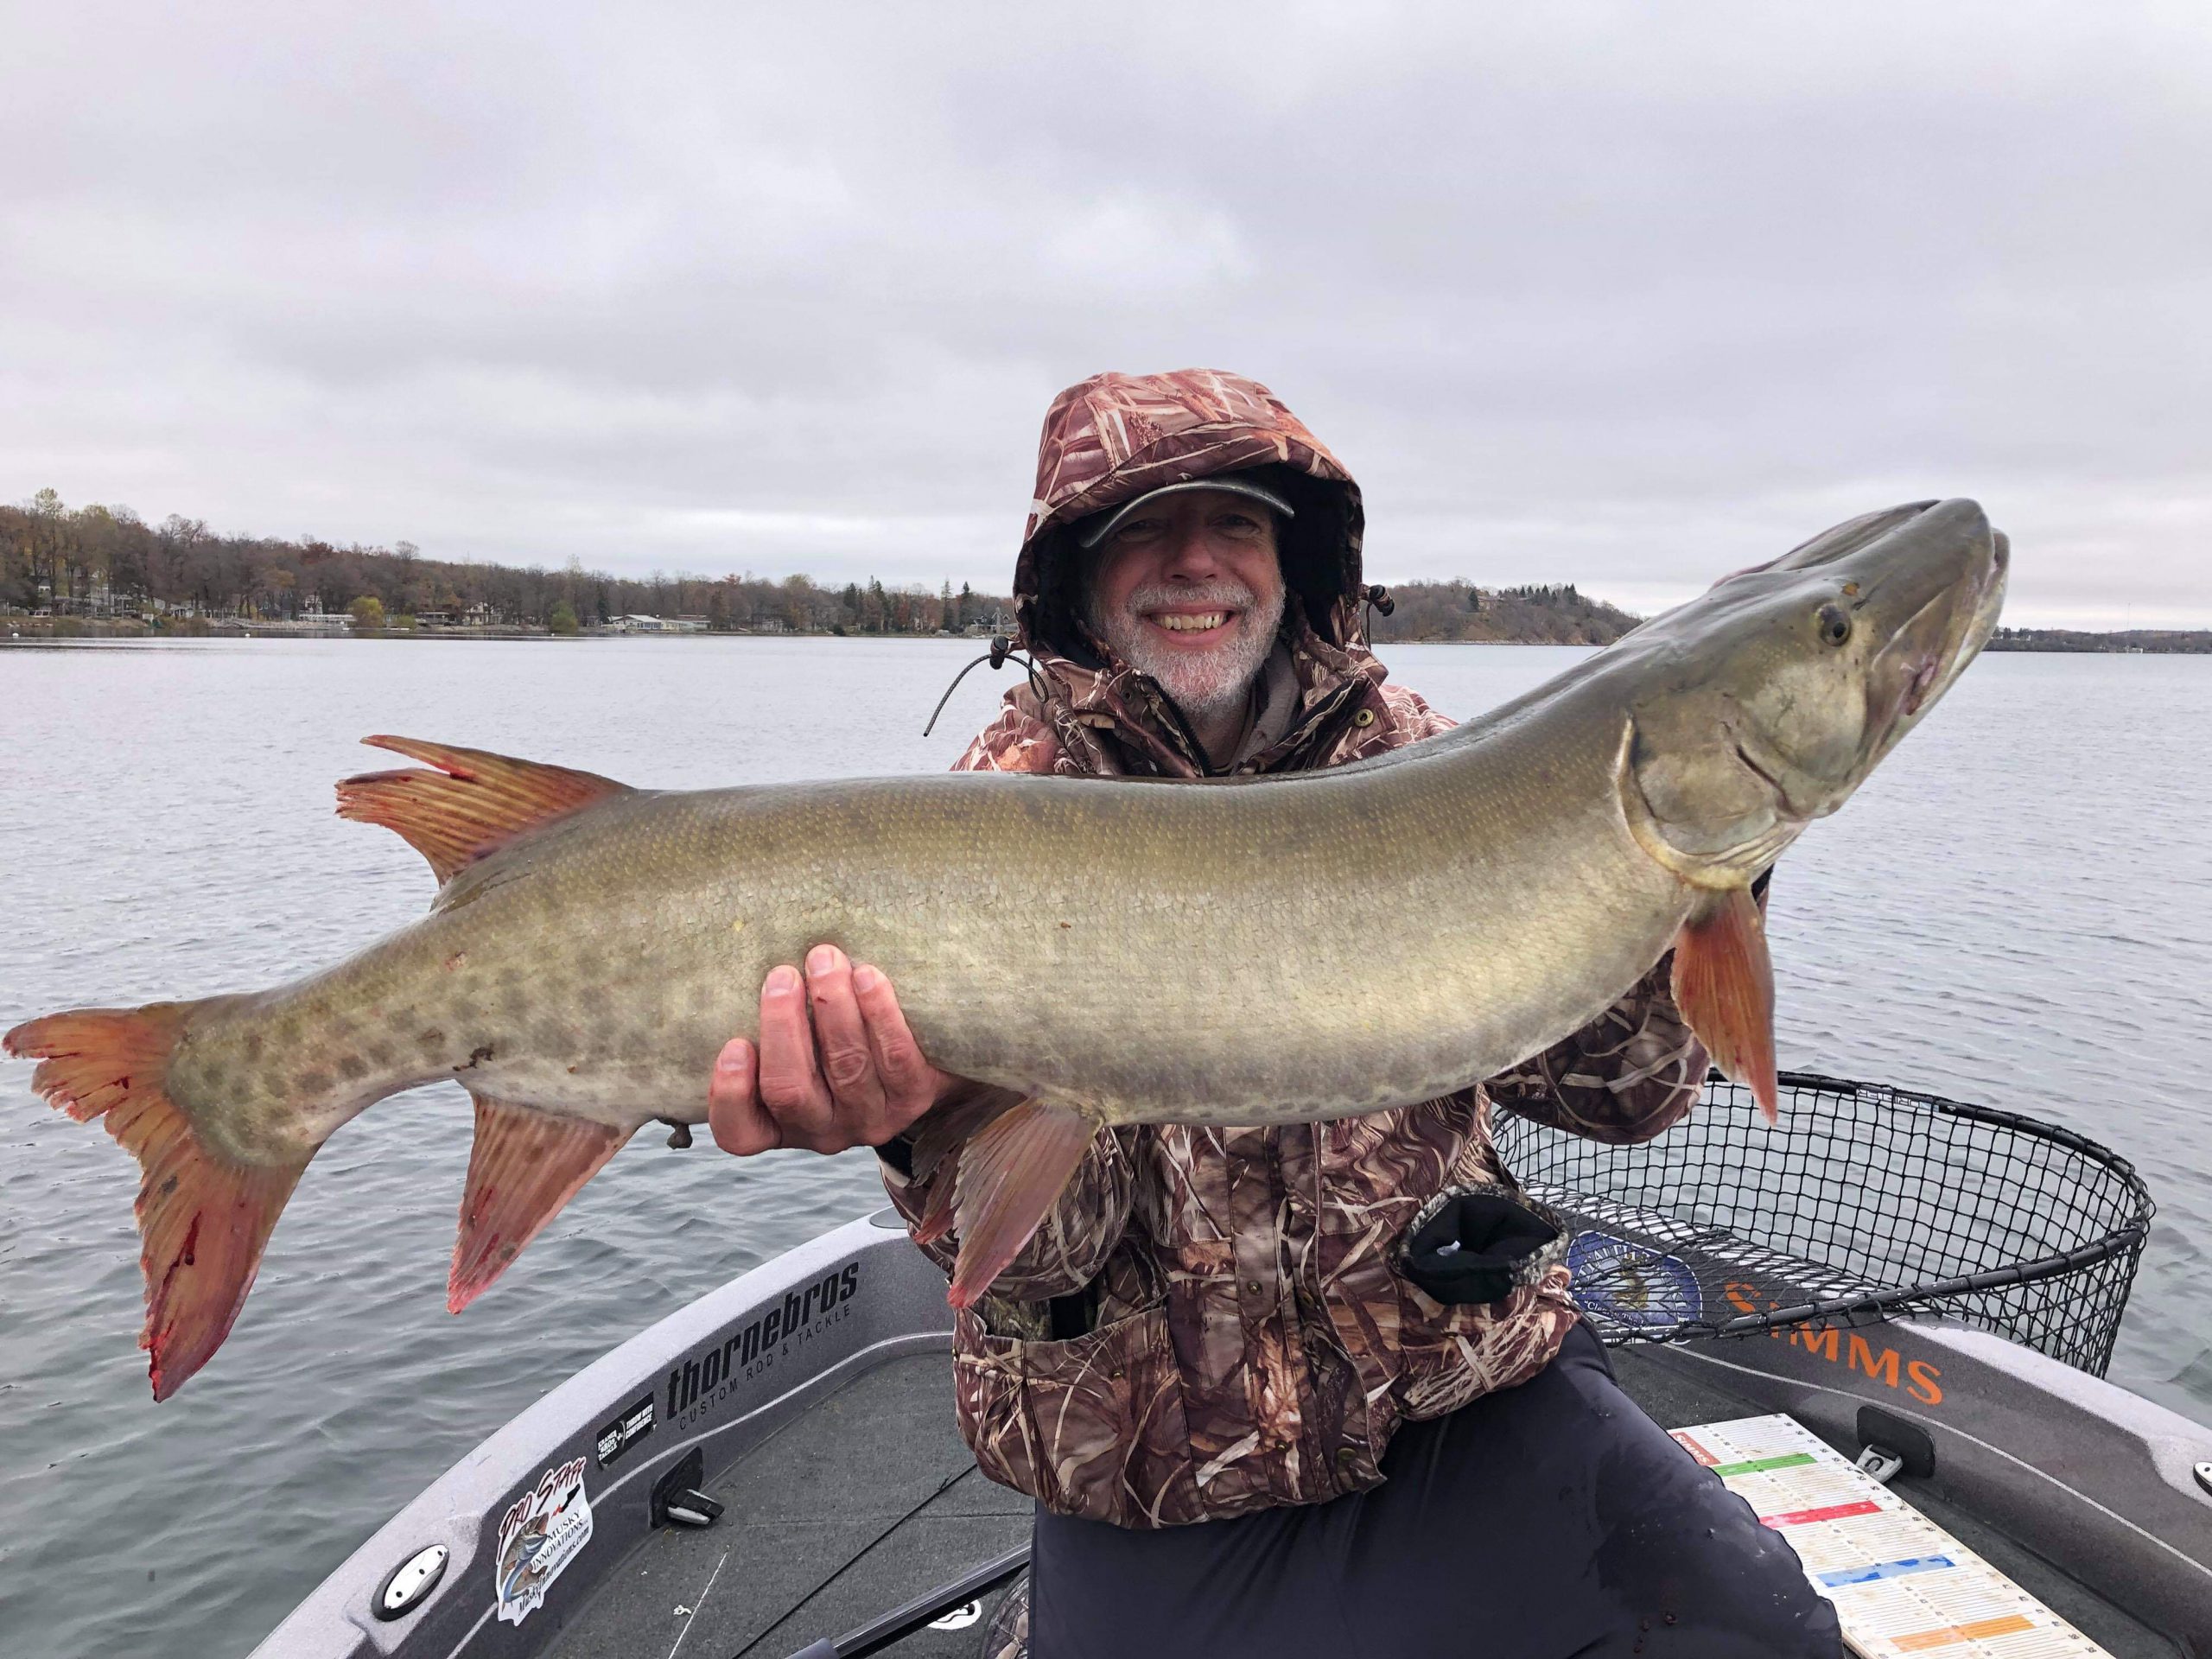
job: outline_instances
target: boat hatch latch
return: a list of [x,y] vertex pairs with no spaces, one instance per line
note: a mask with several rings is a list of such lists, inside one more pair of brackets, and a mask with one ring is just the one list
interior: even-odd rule
[[2195,1480],[2200,1489],[2209,1495],[2212,1495],[2212,1461],[2201,1461],[2195,1464],[2192,1471]]
[[1878,1482],[1886,1484],[1900,1471],[1923,1479],[1935,1473],[1936,1458],[1933,1440],[1924,1428],[1896,1414],[1875,1406],[1864,1406],[1857,1414],[1856,1432],[1861,1448],[1855,1466]]
[[372,1598],[372,1610],[377,1620],[388,1621],[398,1619],[421,1605],[440,1581],[450,1558],[447,1546],[433,1543],[414,1553],[386,1575]]
[[1864,1446],[1856,1460],[1856,1467],[1877,1482],[1885,1484],[1904,1467],[1903,1456],[1878,1445],[1870,1445]]
[[656,1529],[667,1522],[693,1528],[709,1528],[725,1512],[725,1505],[700,1490],[703,1485],[703,1459],[701,1451],[696,1446],[668,1469],[655,1484],[651,1498],[651,1525]]

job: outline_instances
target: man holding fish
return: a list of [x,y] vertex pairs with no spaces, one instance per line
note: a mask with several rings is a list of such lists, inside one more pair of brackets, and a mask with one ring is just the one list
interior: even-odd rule
[[[1096,1128],[1036,1230],[957,1317],[955,1366],[959,1421],[985,1472],[1039,1500],[1028,1649],[1042,1659],[1113,1655],[1669,1655],[1770,1659],[1840,1652],[1835,1619],[1788,1548],[1624,1396],[1571,1302],[1561,1239],[1499,1257],[1493,1294],[1472,1301],[1422,1271],[1415,1235],[1477,1243],[1501,1216],[1556,1232],[1524,1204],[1491,1145],[1492,1103],[1610,1142],[1648,1140],[1681,1119],[1699,1095],[1708,1058],[1675,1002],[1668,957],[1599,1019],[1483,1086],[1363,1116],[1248,1127],[1193,1119]],[[1360,635],[1362,500],[1351,475],[1267,389],[1228,373],[1188,372],[1086,380],[1053,402],[1014,587],[1023,640],[1037,667],[956,768],[1084,777],[1222,779],[1332,767],[1405,747],[1452,724],[1385,676]],[[762,985],[757,1040],[732,1039],[714,1068],[709,1122],[726,1150],[877,1148],[893,1201],[948,1270],[958,1259],[951,1158],[916,1159],[933,1122],[990,1111],[992,1092],[936,1069],[922,1053],[884,971],[823,943]],[[1337,924],[1357,950],[1362,918],[1349,903]]]
[[101,1127],[136,1159],[149,1382],[167,1400],[221,1349],[300,1175],[336,1130],[380,1100],[435,1079],[461,1084],[474,1118],[447,1300],[464,1309],[645,1124],[710,1122],[732,1147],[878,1146],[918,1242],[950,1265],[957,1407],[981,1466],[1037,1499],[1038,1651],[1385,1651],[1832,1653],[1834,1629],[1781,1546],[1620,1397],[1573,1310],[1554,1227],[1522,1201],[1491,1148],[1484,1079],[1517,1109],[1599,1139],[1649,1136],[1688,1107],[1707,1053],[1775,1115],[1771,977],[1754,883],[1812,820],[1835,810],[1972,662],[1996,625],[2009,549],[1973,501],[1916,502],[1854,518],[1669,612],[1504,706],[1454,728],[1385,677],[1359,641],[1359,496],[1337,461],[1262,387],[1197,372],[1084,383],[1054,405],[1015,588],[1037,675],[952,775],[672,791],[418,738],[368,739],[423,764],[346,779],[340,815],[390,827],[427,858],[438,885],[428,914],[322,970],[264,989],[46,1014],[0,1037],[54,1107]]

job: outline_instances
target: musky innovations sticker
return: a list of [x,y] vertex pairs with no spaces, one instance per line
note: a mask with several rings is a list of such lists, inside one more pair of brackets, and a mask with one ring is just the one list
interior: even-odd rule
[[498,1530],[494,1571],[497,1619],[518,1624],[544,1601],[548,1589],[592,1536],[592,1516],[583,1482],[586,1457],[579,1456],[544,1472],[534,1490],[515,1501],[502,1517]]

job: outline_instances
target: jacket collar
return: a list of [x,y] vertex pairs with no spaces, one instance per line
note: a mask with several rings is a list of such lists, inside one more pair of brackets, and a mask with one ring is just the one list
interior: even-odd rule
[[[1087,772],[1197,779],[1223,772],[1208,763],[1187,722],[1157,683],[1086,636],[1097,661],[1092,665],[1046,648],[1032,652],[1036,671],[1022,700],[1035,704],[1033,712],[1054,728],[1064,751]],[[1249,774],[1299,770],[1319,763],[1344,721],[1376,696],[1387,671],[1363,645],[1338,646],[1318,636],[1301,614],[1290,611],[1274,652],[1262,669],[1257,690],[1265,700],[1248,746],[1227,770]]]

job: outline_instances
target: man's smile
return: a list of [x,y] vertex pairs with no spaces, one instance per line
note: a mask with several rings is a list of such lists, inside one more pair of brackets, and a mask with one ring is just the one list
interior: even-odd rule
[[1231,633],[1243,613],[1240,610],[1217,605],[1203,607],[1174,607],[1147,611],[1142,617],[1151,631],[1165,636],[1166,642],[1179,649],[1205,649],[1223,641]]

